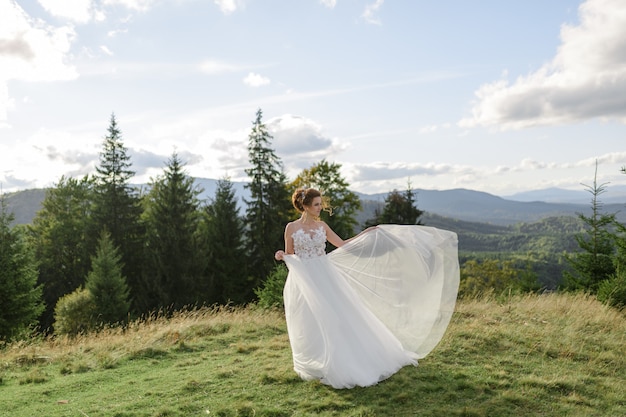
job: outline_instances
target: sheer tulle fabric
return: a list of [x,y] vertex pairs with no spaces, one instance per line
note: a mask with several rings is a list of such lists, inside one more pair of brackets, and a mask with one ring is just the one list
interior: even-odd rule
[[459,280],[457,237],[455,233],[424,226],[381,225],[376,229],[363,234],[327,255],[310,257],[294,255],[284,256],[289,272],[284,291],[285,311],[295,370],[305,380],[317,379],[336,388],[347,388],[372,385],[388,377],[406,365],[417,365],[417,360],[427,355],[443,337],[455,306]]

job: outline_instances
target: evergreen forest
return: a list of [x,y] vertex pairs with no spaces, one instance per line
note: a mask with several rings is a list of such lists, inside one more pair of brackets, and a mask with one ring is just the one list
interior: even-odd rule
[[317,187],[332,204],[332,215],[324,212],[321,217],[343,238],[350,237],[369,225],[388,223],[433,226],[455,231],[459,238],[461,278],[459,297],[489,294],[567,291],[587,293],[619,309],[626,303],[626,226],[604,210],[601,199],[606,184],[586,185],[591,197],[590,214],[544,218],[540,221],[509,226],[489,225],[455,220],[420,210],[417,196],[408,180],[406,190],[391,190],[381,203],[362,202],[341,174],[340,165],[325,159],[302,171],[295,179],[288,178],[258,109],[248,136],[247,196],[243,209],[237,200],[232,181],[227,177],[220,178],[214,197],[204,202],[197,198],[201,192],[185,169],[185,161],[174,151],[160,174],[143,187],[133,186],[133,164],[115,115],[111,115],[95,173],[80,178],[62,177],[47,191],[43,203],[30,224],[13,224],[14,214],[9,210],[4,196],[0,194],[0,342],[4,343],[38,334],[73,334],[113,326],[123,326],[136,318],[165,315],[206,306],[241,306],[257,303],[266,306],[279,306],[287,268],[274,260],[273,253],[283,247],[284,225],[298,216],[291,204],[291,194],[299,187]]

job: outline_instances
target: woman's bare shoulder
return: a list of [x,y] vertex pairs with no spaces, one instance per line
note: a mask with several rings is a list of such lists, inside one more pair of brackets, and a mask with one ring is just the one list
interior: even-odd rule
[[322,227],[325,229],[326,233],[333,232],[334,234],[334,232],[330,226],[324,221],[323,220],[319,220],[318,222],[320,227]]
[[285,228],[285,229],[287,232],[296,228],[297,228],[297,221],[293,221],[288,223],[287,224]]

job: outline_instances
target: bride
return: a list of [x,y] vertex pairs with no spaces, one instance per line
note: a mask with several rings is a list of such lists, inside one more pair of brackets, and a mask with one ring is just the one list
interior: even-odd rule
[[[283,293],[287,326],[295,371],[303,380],[318,380],[335,388],[348,388],[373,385],[389,377],[403,367],[409,365],[417,366],[417,360],[426,356],[442,338],[454,310],[459,281],[456,233],[425,226],[381,225],[367,229],[351,239],[343,240],[319,217],[325,206],[320,192],[316,188],[297,189],[292,196],[293,205],[302,214],[299,219],[289,223],[285,229],[285,250],[276,251],[275,258],[286,262],[289,272]],[[326,241],[338,248],[326,255]]]

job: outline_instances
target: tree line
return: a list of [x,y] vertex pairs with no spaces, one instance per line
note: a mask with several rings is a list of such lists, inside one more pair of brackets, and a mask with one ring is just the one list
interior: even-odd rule
[[[340,173],[341,165],[324,160],[303,171],[292,181],[288,181],[282,162],[272,147],[272,138],[262,120],[262,112],[259,108],[248,137],[249,168],[244,170],[251,180],[246,184],[250,198],[244,201],[245,211],[241,214],[232,183],[228,177],[219,179],[214,197],[208,202],[199,201],[200,190],[185,170],[185,163],[175,151],[167,161],[162,173],[141,188],[131,185],[135,173],[115,115],[111,116],[94,174],[78,178],[62,176],[55,185],[48,189],[41,208],[30,225],[10,226],[14,214],[8,212],[4,199],[0,197],[0,292],[2,303],[0,315],[0,341],[13,339],[35,328],[44,333],[74,333],[104,325],[119,323],[158,311],[166,314],[177,309],[219,304],[245,304],[255,300],[256,293],[276,265],[273,255],[275,250],[284,246],[283,236],[285,224],[297,216],[291,204],[291,193],[298,187],[315,187],[322,190],[333,206],[333,216],[323,215],[325,220],[343,237],[352,236],[359,225],[354,219],[362,204]],[[414,224],[421,212],[414,207],[413,194],[409,191],[406,201],[394,190],[394,204],[404,204],[402,215],[415,217]],[[390,216],[387,209],[375,215],[382,220]]]
[[[135,173],[114,114],[111,118],[94,174],[79,178],[63,177],[47,191],[42,207],[30,225],[10,226],[13,218],[0,194],[0,341],[19,338],[34,330],[43,333],[75,333],[108,325],[122,324],[131,319],[155,313],[168,314],[179,309],[210,305],[245,304],[259,300],[266,305],[279,305],[287,269],[273,259],[274,251],[284,245],[283,236],[285,224],[297,216],[291,204],[291,194],[298,187],[319,188],[332,205],[332,215],[322,212],[323,219],[343,238],[353,236],[359,227],[387,223],[419,225],[422,217],[409,181],[405,192],[393,190],[386,196],[384,205],[361,226],[354,218],[361,208],[360,200],[340,173],[341,165],[323,160],[304,170],[289,182],[282,163],[272,147],[272,138],[262,120],[262,112],[259,108],[248,137],[249,181],[246,185],[249,195],[241,214],[232,183],[227,176],[219,180],[214,197],[208,201],[199,201],[200,190],[185,170],[185,163],[174,151],[160,174],[142,188],[131,185]],[[589,233],[578,237],[581,251],[568,257],[571,267],[563,281],[565,289],[591,291],[611,300],[626,300],[626,271],[623,266],[626,258],[626,228],[616,223],[614,217],[602,214],[597,197],[604,189],[593,183],[592,217],[583,217]],[[496,290],[539,291],[536,276],[529,268],[515,268],[510,261],[488,260],[466,260],[461,269],[461,296]]]

